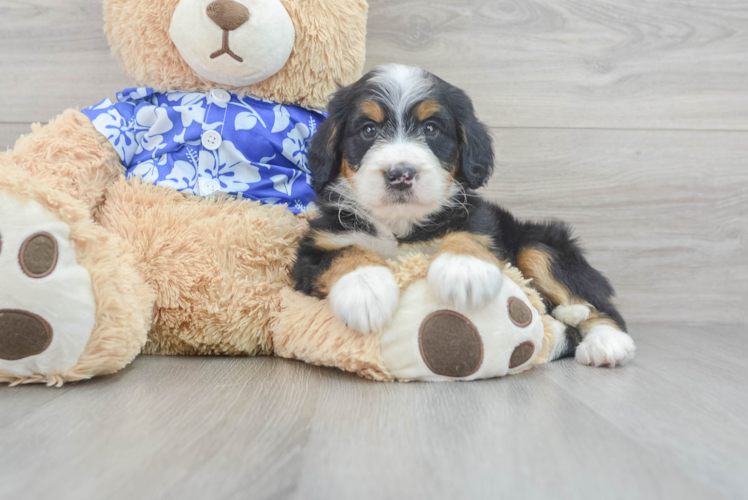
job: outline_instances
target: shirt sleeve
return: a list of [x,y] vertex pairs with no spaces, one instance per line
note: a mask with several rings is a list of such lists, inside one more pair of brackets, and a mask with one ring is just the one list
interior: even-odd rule
[[108,98],[98,104],[82,110],[83,114],[89,118],[96,129],[108,139],[119,155],[125,168],[130,168],[138,146],[136,139],[135,119],[136,106],[132,103],[127,102],[114,104]]

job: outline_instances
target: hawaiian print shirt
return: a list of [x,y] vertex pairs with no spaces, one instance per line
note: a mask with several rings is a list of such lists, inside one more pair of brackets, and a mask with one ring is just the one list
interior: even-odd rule
[[308,166],[307,155],[310,140],[326,117],[323,113],[235,94],[217,88],[205,93],[170,92],[159,93],[147,88],[125,89],[117,95],[118,103],[114,104],[108,99],[82,111],[117,150],[125,167],[127,178],[139,177],[148,182],[201,196],[222,192],[270,204],[286,204],[293,213],[305,212],[314,198],[311,173]]

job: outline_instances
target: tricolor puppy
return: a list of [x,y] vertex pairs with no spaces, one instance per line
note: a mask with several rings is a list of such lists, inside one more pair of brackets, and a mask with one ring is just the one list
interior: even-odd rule
[[329,104],[330,116],[314,137],[308,159],[315,179],[320,217],[311,221],[310,230],[301,243],[293,272],[297,289],[318,297],[329,297],[335,315],[350,327],[365,333],[379,330],[389,322],[398,303],[399,289],[385,261],[416,250],[433,256],[427,278],[435,294],[457,310],[481,308],[498,294],[501,287],[500,263],[507,261],[520,269],[545,299],[556,320],[559,341],[554,348],[554,359],[575,354],[580,364],[616,366],[633,357],[635,347],[622,318],[612,304],[613,290],[608,281],[588,264],[566,225],[560,222],[537,223],[520,221],[498,206],[477,196],[473,191],[486,183],[494,170],[492,142],[487,130],[476,118],[471,101],[463,91],[420,69],[392,64],[373,71],[354,84],[337,92]]

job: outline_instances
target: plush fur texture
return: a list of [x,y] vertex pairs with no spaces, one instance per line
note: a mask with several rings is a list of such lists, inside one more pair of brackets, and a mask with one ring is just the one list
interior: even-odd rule
[[76,249],[78,263],[89,271],[96,304],[96,318],[93,331],[83,353],[74,367],[62,373],[47,373],[21,377],[8,373],[0,372],[0,382],[20,383],[45,383],[59,386],[65,381],[76,381],[114,372],[126,365],[141,351],[151,324],[155,294],[152,288],[146,284],[136,268],[134,256],[125,241],[92,221],[87,205],[60,190],[51,189],[46,183],[41,183],[8,160],[8,155],[0,158],[0,194],[10,192],[17,198],[36,201],[70,227],[70,239]]
[[[82,113],[70,109],[45,126],[35,125],[30,135],[20,138],[14,149],[0,154],[0,190],[22,200],[35,200],[68,226],[78,263],[89,272],[96,303],[96,321],[87,346],[75,366],[64,373],[43,373],[25,378],[0,372],[0,381],[15,383],[44,382],[56,385],[122,369],[140,352],[171,354],[268,354],[274,351],[269,319],[280,311],[281,293],[290,284],[289,271],[295,256],[295,244],[307,228],[306,217],[293,215],[282,207],[263,206],[246,200],[188,197],[172,190],[124,180],[122,164],[115,150]],[[321,108],[338,85],[351,83],[359,77],[364,63],[367,4],[365,0],[281,0],[297,32],[293,49],[285,66],[277,74],[257,84],[228,90],[285,103]],[[114,53],[137,84],[158,90],[205,91],[216,85],[201,78],[185,64],[168,35],[171,19],[178,0],[104,0],[106,31]]]
[[283,207],[262,205],[256,202],[225,197],[199,198],[138,181],[128,182],[120,180],[110,190],[99,217],[101,225],[107,230],[126,239],[136,260],[136,268],[157,293],[155,303],[157,313],[144,352],[163,354],[271,354],[273,350],[268,325],[271,315],[280,309],[280,290],[290,285],[289,269],[294,259],[295,245],[307,227],[306,220],[295,216]]
[[[238,93],[247,93],[281,103],[294,104],[312,108],[324,107],[328,97],[338,86],[352,83],[359,77],[363,67],[365,52],[367,4],[364,0],[281,0],[295,26],[296,41],[289,60],[280,71],[266,80],[249,86],[226,89]],[[206,91],[216,86],[195,73],[182,58],[168,34],[172,15],[179,0],[104,0],[106,28],[113,54],[122,61],[124,71],[139,85],[152,87],[159,91],[178,90]]]
[[[281,309],[272,315],[270,326],[275,354],[283,357],[302,360],[309,363],[340,368],[374,380],[394,380],[381,357],[377,335],[363,335],[348,328],[337,319],[327,299],[321,300],[285,288],[281,293]],[[506,263],[502,265],[502,275],[517,284],[527,296],[532,306],[541,314],[545,335],[540,352],[529,367],[547,362],[556,341],[552,317],[546,314],[542,298],[516,268]],[[430,259],[422,253],[413,253],[397,261],[392,260],[386,261],[402,293],[414,283],[427,279]]]
[[0,154],[0,161],[7,165],[14,164],[33,176],[35,183],[42,183],[52,190],[64,193],[81,202],[88,211],[94,212],[103,202],[106,189],[123,176],[123,172],[120,159],[117,153],[104,136],[97,132],[90,120],[81,112],[69,109],[45,126],[34,124],[31,133],[18,139],[13,149]]

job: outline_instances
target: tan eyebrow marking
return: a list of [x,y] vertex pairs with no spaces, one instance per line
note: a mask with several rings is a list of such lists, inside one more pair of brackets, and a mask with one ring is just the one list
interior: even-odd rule
[[380,123],[384,121],[384,114],[382,109],[380,105],[373,101],[369,100],[365,101],[361,104],[361,111],[368,116],[375,122]]
[[436,113],[442,108],[440,106],[435,100],[429,99],[424,101],[418,106],[417,111],[418,120],[423,121],[434,115]]

